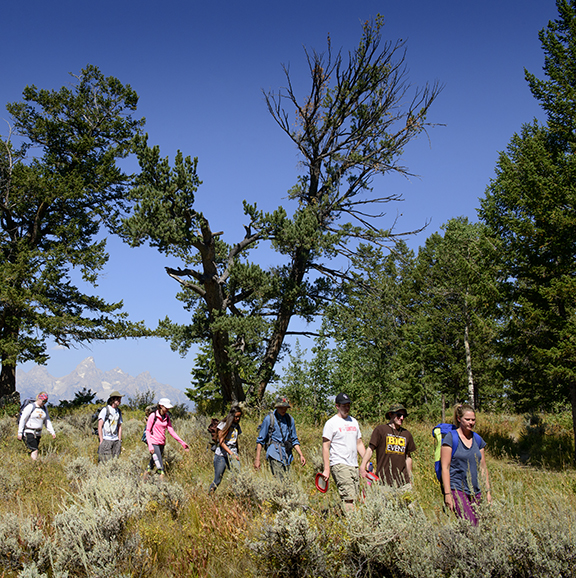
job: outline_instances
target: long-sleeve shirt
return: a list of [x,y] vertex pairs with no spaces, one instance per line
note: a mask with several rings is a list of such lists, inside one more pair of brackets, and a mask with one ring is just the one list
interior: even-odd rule
[[168,414],[162,416],[158,410],[157,410],[148,417],[146,428],[146,439],[148,446],[150,452],[154,451],[153,445],[165,445],[166,441],[166,431],[185,448],[187,447],[186,443],[177,435],[172,426]]
[[287,452],[285,446],[285,442],[290,442],[290,448],[300,444],[297,435],[294,419],[287,413],[281,417],[278,412],[274,410],[274,428],[270,435],[269,434],[271,419],[271,414],[266,415],[260,427],[257,443],[264,447],[269,440],[270,444],[266,453],[266,457],[275,459],[285,464],[290,464],[293,460],[292,452]]
[[22,435],[24,433],[33,433],[39,436],[41,434],[44,424],[51,435],[56,435],[47,411],[43,407],[39,407],[35,402],[29,404],[23,409],[18,428],[18,435]]

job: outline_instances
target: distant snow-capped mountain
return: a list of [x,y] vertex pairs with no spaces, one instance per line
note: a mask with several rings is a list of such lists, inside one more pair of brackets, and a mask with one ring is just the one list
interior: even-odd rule
[[41,391],[46,391],[49,395],[49,402],[56,405],[62,400],[72,400],[77,392],[85,388],[97,393],[97,397],[105,401],[113,390],[117,390],[122,393],[125,401],[130,397],[134,398],[137,393],[144,393],[149,390],[154,391],[157,399],[167,397],[174,403],[185,403],[189,408],[193,405],[183,392],[167,384],[160,383],[146,371],[134,377],[124,372],[118,367],[112,370],[105,372],[99,369],[96,365],[93,357],[87,357],[71,373],[63,377],[56,378],[49,374],[46,368],[42,366],[36,366],[27,372],[17,369],[16,378],[16,386],[22,400],[28,397],[34,397]]

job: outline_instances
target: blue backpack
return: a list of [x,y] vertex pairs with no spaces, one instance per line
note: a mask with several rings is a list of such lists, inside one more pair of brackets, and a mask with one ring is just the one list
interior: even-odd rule
[[[453,432],[458,428],[454,424],[441,423],[432,428],[432,435],[434,439],[435,470],[437,479],[441,484],[441,453],[442,441],[448,432]],[[459,435],[453,436],[452,455],[453,458],[459,443]],[[480,435],[474,431],[473,434],[477,444],[480,448],[481,439]]]

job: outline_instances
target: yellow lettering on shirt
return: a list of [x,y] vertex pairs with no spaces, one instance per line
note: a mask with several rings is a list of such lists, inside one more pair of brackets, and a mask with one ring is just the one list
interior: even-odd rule
[[405,454],[406,450],[406,438],[387,434],[386,437],[386,453],[401,454]]

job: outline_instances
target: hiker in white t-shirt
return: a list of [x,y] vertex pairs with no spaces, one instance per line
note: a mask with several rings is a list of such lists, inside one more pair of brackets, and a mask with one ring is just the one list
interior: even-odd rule
[[98,434],[99,438],[98,459],[99,462],[105,462],[109,460],[120,456],[122,436],[122,415],[119,407],[123,396],[118,391],[114,391],[110,394],[106,407],[101,410],[98,416]]
[[362,458],[365,452],[365,448],[361,439],[361,433],[358,421],[349,415],[351,402],[347,394],[341,392],[336,398],[337,413],[325,423],[322,436],[323,442],[322,448],[324,467],[322,476],[327,482],[331,473],[334,479],[345,510],[349,510],[353,508],[354,501],[359,491],[358,453]]
[[23,408],[19,423],[18,432],[17,436],[19,440],[24,440],[27,448],[29,450],[31,459],[36,460],[38,456],[38,449],[42,431],[44,425],[54,439],[56,436],[46,408],[45,408],[48,398],[47,392],[42,392],[37,395],[35,402],[30,403]]

